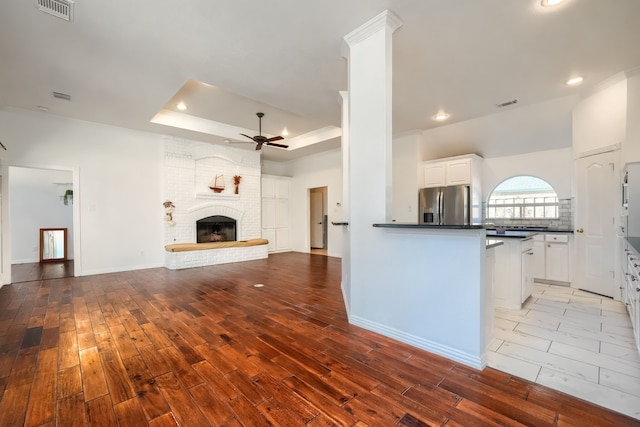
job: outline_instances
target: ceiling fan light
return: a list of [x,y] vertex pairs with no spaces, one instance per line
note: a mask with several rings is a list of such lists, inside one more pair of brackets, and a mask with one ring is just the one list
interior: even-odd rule
[[285,137],[288,136],[288,131],[286,127],[285,127],[281,133],[281,135]]

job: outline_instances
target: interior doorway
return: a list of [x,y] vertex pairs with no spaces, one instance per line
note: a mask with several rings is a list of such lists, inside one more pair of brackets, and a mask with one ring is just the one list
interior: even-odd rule
[[[11,268],[10,275],[12,283],[74,276],[73,199],[73,171],[66,170],[10,166],[8,172],[8,201],[10,236],[10,254]],[[52,259],[43,264],[41,255],[42,249],[41,229],[66,229],[65,237],[66,255],[63,259]]]
[[309,226],[310,234],[309,238],[310,246],[310,252],[316,254],[327,255],[328,242],[327,223],[328,214],[327,211],[327,186],[323,187],[311,188],[309,191],[309,198],[310,202],[309,209]]

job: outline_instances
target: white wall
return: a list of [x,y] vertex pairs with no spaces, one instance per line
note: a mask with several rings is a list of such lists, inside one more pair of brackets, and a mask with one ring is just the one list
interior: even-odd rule
[[327,186],[328,242],[328,256],[341,257],[342,251],[342,227],[331,225],[331,221],[338,222],[342,221],[342,163],[340,150],[333,150],[286,163],[286,172],[280,176],[293,176],[292,183],[291,204],[292,208],[291,215],[291,238],[292,250],[300,252],[309,252],[310,244],[309,213],[309,189]]
[[559,198],[570,198],[572,194],[572,176],[573,160],[571,147],[553,150],[541,151],[520,155],[489,158],[484,159],[483,164],[482,184],[483,192],[483,200],[486,201],[489,195],[498,184],[508,178],[518,175],[531,175],[543,179],[553,186]]
[[392,220],[398,222],[416,222],[418,213],[418,189],[423,177],[419,174],[420,166],[421,132],[415,132],[397,136],[393,138],[392,147],[393,158],[392,159],[392,200],[393,204],[392,209]]
[[[164,145],[162,136],[83,121],[68,119],[53,115],[20,110],[0,110],[0,125],[3,141],[8,150],[0,153],[4,177],[8,166],[25,166],[74,170],[74,216],[76,276],[163,266],[163,210],[164,192],[163,165]],[[3,283],[7,283],[8,262],[11,258],[10,245],[4,243],[10,240],[10,208],[5,202],[3,206]],[[7,183],[3,179],[3,195],[8,189]]]
[[73,225],[72,204],[65,205],[61,197],[70,186],[60,184],[72,182],[73,175],[71,171],[62,171],[42,169],[12,167],[9,171],[9,182],[11,229],[11,236],[12,264],[35,262],[39,262],[39,228],[67,228],[68,249],[67,258],[73,260]]
[[622,154],[623,162],[636,162],[640,161],[640,66],[627,74],[627,108],[626,137],[623,143],[622,150]]
[[572,124],[573,136],[573,151],[574,155],[621,143],[625,140],[627,111],[627,80],[622,72],[603,83],[593,92],[584,97],[573,110],[573,120]]

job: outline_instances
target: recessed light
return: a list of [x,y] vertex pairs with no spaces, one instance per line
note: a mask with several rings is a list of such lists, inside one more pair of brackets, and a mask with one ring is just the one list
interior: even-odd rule
[[559,4],[565,0],[541,0],[541,5],[544,7],[551,7],[555,6]]
[[178,103],[176,107],[179,108],[177,109],[183,111],[187,109],[187,106],[183,103],[185,102],[181,102],[179,103]]
[[449,114],[442,112],[440,112],[438,113],[432,117],[433,120],[438,121],[443,121],[447,120],[450,116]]
[[565,84],[570,86],[577,85],[583,82],[583,77],[579,76],[575,77],[574,77],[566,81]]

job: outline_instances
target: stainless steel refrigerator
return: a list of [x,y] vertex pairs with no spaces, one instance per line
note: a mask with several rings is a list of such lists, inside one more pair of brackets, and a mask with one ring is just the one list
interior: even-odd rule
[[451,186],[419,189],[419,217],[418,222],[422,224],[445,225],[469,225],[471,216],[470,213],[471,206],[470,201],[470,188],[468,185]]

